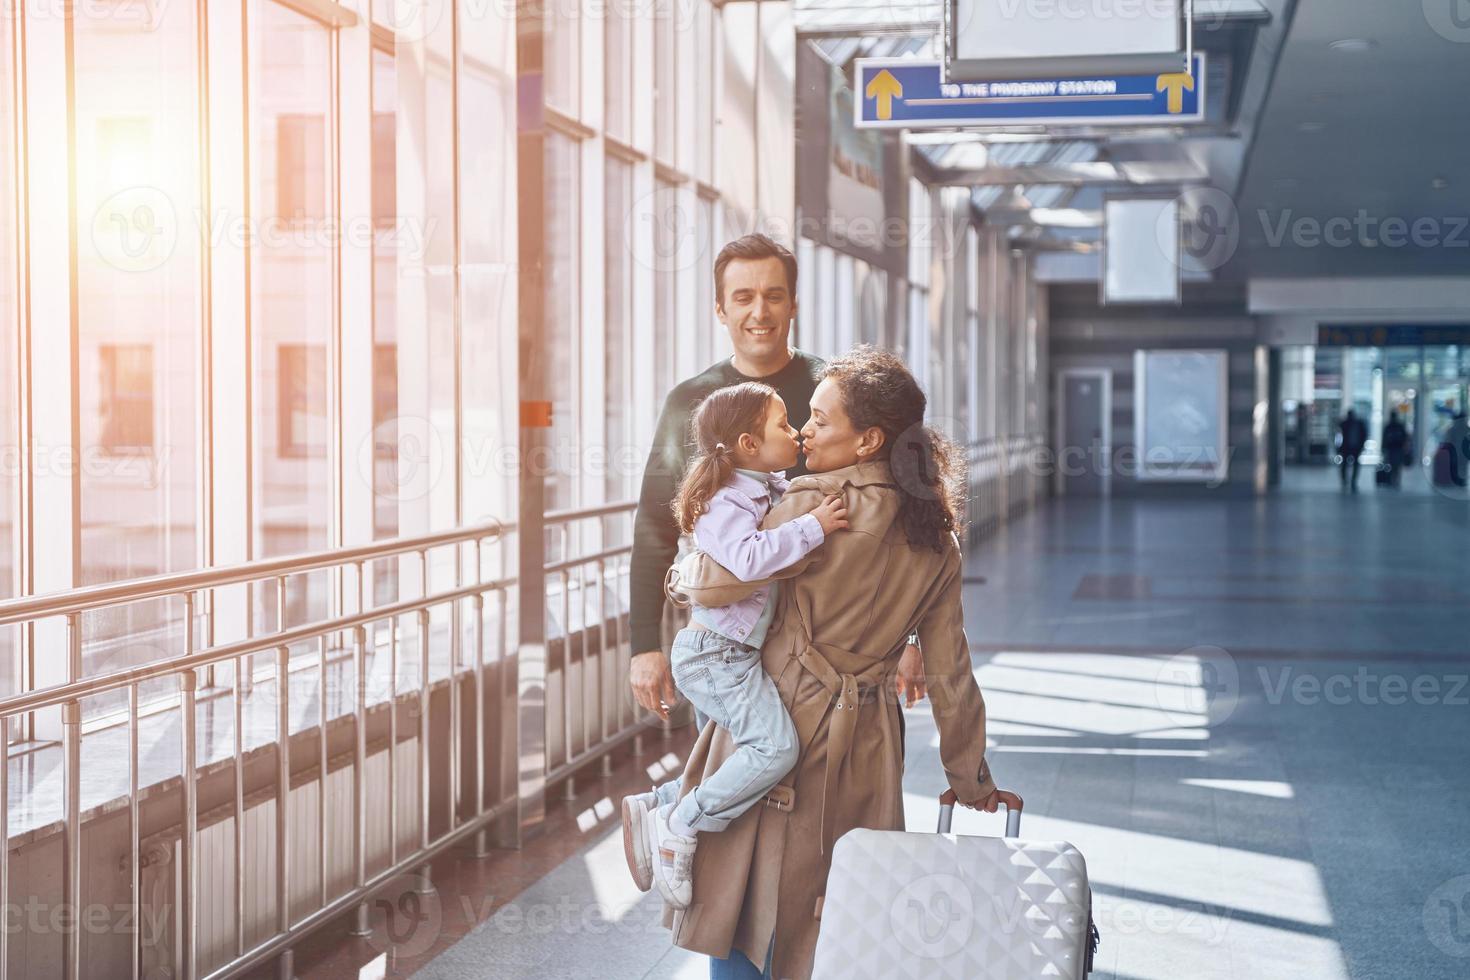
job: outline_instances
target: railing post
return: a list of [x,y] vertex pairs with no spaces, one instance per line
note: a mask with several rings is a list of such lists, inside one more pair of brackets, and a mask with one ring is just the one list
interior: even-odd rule
[[[140,923],[143,916],[143,868],[137,866],[143,858],[143,829],[138,822],[138,685],[128,685],[128,892],[132,899],[132,980],[137,980],[143,973],[143,927]],[[188,815],[188,806],[185,800],[185,815]],[[198,824],[185,824],[186,828]],[[5,907],[0,901],[0,909]]]
[[419,720],[419,759],[420,847],[428,848],[431,838],[430,828],[431,792],[430,753],[430,699],[429,640],[430,617],[428,608],[419,610],[417,615],[420,659]]
[[[71,911],[72,927],[64,935],[63,973],[67,980],[77,980],[80,975],[81,935],[81,854],[80,770],[81,758],[81,704],[79,700],[70,700],[62,705],[64,772],[64,819],[65,823],[64,854],[63,909]],[[80,680],[82,673],[82,641],[80,613],[73,612],[67,615],[68,683]]]
[[[277,796],[275,817],[276,829],[276,872],[277,932],[289,932],[291,918],[289,886],[290,848],[289,832],[290,756],[290,707],[289,648],[281,645],[276,654],[277,723],[278,742],[277,747]],[[278,963],[281,975],[289,980],[291,963],[290,949],[282,952]]]
[[[9,762],[10,720],[9,716],[0,715],[0,911],[9,910],[9,841],[8,774]],[[8,980],[9,938],[10,931],[4,923],[0,923],[0,980]]]
[[[180,876],[182,893],[179,904],[179,927],[182,944],[180,975],[186,980],[193,980],[197,975],[197,835],[198,811],[196,702],[197,674],[193,669],[180,672],[182,822]],[[134,778],[132,794],[135,801],[137,795],[136,774],[138,758],[137,729],[137,688],[134,684],[130,689],[130,737]],[[139,847],[135,815],[133,847]],[[134,864],[135,888],[137,884],[136,860]]]
[[328,901],[327,824],[329,755],[328,730],[329,713],[327,708],[328,648],[327,635],[318,636],[318,722],[319,744],[318,821],[318,870],[320,891],[319,904],[324,907]]
[[[245,845],[244,824],[244,776],[243,703],[246,692],[245,682],[249,673],[245,657],[235,657],[235,679],[232,702],[233,715],[234,787],[234,809],[233,822],[235,906],[238,911],[245,907],[245,895],[244,880],[245,870],[244,849]],[[235,934],[236,956],[243,956],[245,951],[244,915],[236,915],[235,920]]]
[[[473,597],[472,608],[474,619],[474,684],[475,794],[472,812],[477,821],[484,817],[485,809],[486,771],[487,752],[485,723],[484,594],[477,591]],[[488,832],[483,828],[475,835],[475,856],[486,857],[489,851]],[[476,581],[482,582],[479,545],[478,539],[476,545]]]
[[[354,698],[355,726],[353,750],[353,840],[354,884],[358,889],[365,885],[367,878],[366,839],[366,821],[367,701],[366,657],[365,653],[366,631],[361,625],[353,630],[353,654],[355,685]],[[351,935],[362,936],[370,934],[371,930],[368,920],[369,904],[363,902],[358,905]]]
[[561,604],[560,602],[562,635],[561,639],[562,665],[561,710],[563,725],[563,761],[568,763],[573,759],[571,706],[572,666],[572,629],[570,619],[570,576],[568,570],[563,569],[560,573]]
[[398,735],[398,703],[397,699],[399,618],[395,616],[389,620],[389,705],[388,719],[389,739],[387,755],[387,770],[389,789],[388,816],[389,840],[389,865],[396,865],[399,839],[398,824],[398,784],[397,761]]

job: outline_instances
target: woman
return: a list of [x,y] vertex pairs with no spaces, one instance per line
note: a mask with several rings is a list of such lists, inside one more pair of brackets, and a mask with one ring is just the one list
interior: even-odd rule
[[[792,714],[802,749],[797,765],[759,805],[701,847],[695,860],[693,902],[688,913],[667,913],[676,945],[712,955],[711,977],[809,977],[833,842],[851,828],[902,829],[902,719],[893,691],[893,675],[908,637],[917,631],[941,742],[940,755],[950,787],[968,805],[994,811],[1000,802],[1017,803],[1015,796],[997,790],[985,762],[984,704],[971,670],[961,611],[961,557],[955,533],[962,504],[962,463],[955,448],[923,425],[926,399],[912,376],[895,355],[864,347],[829,363],[811,401],[812,416],[802,434],[809,475],[796,480],[766,521],[768,528],[813,510],[831,493],[843,496],[851,526],[802,563],[800,575],[785,586],[762,652],[762,663]],[[744,587],[711,561],[686,564],[680,589],[703,604],[723,604]],[[700,735],[684,771],[682,791],[688,793],[734,749],[728,734],[710,724]]]

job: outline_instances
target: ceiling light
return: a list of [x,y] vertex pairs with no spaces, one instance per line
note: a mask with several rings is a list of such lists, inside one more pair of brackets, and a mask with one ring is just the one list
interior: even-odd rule
[[1448,187],[1449,181],[1445,178],[1441,176],[1435,176],[1430,183],[1432,188],[1436,190],[1442,190]]
[[1323,132],[1326,127],[1325,123],[1318,121],[1305,121],[1298,124],[1298,129],[1303,133],[1314,134]]
[[1347,54],[1360,54],[1365,53],[1377,47],[1377,43],[1373,40],[1362,38],[1346,38],[1332,41],[1329,46],[1337,52]]

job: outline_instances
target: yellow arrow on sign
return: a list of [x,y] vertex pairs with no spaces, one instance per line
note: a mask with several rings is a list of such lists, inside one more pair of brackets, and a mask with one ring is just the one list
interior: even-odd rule
[[1159,75],[1156,82],[1156,91],[1167,91],[1167,109],[1170,114],[1177,114],[1183,112],[1183,94],[1184,90],[1195,91],[1195,82],[1192,74],[1180,72]]
[[877,119],[882,120],[890,120],[892,115],[892,99],[902,96],[904,86],[885,68],[871,79],[865,90],[866,96],[877,100]]

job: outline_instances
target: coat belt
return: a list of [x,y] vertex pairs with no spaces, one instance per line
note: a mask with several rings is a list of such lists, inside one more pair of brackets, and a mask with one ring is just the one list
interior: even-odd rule
[[850,752],[856,726],[857,710],[863,692],[879,689],[892,675],[897,667],[889,666],[890,658],[885,658],[861,673],[838,673],[818,651],[808,644],[796,656],[802,667],[818,679],[834,699],[832,719],[828,730],[827,755],[822,793],[821,830],[822,853],[827,853],[831,846],[835,812],[828,808],[828,801],[834,794],[840,768]]

